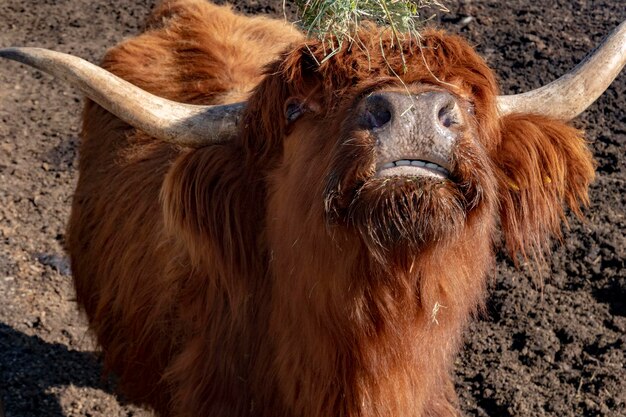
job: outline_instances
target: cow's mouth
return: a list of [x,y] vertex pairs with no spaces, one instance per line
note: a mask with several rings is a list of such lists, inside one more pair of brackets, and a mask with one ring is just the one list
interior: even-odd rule
[[379,177],[404,176],[409,177],[432,177],[440,179],[445,179],[449,177],[450,173],[447,168],[437,163],[431,161],[420,159],[401,159],[385,163],[377,171],[375,176]]
[[324,205],[328,224],[340,224],[359,233],[367,247],[383,259],[420,250],[432,242],[440,242],[458,237],[470,213],[482,204],[489,179],[487,173],[489,164],[476,136],[473,126],[463,111],[466,107],[464,102],[446,91],[429,91],[410,96],[402,92],[380,92],[368,96],[356,106],[357,118],[348,118],[327,180]]
[[491,192],[492,177],[489,162],[479,143],[469,136],[460,139],[462,146],[455,146],[451,152],[429,152],[429,147],[411,145],[382,152],[364,137],[358,146],[340,146],[333,169],[327,177],[324,206],[328,224],[339,224],[358,232],[369,249],[384,259],[421,250],[432,242],[441,242],[458,237],[471,213],[481,208]]

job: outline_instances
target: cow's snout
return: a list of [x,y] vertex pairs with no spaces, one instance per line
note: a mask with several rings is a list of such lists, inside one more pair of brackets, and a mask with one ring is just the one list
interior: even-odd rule
[[386,176],[391,175],[430,176],[447,177],[451,168],[453,146],[461,129],[466,122],[461,112],[461,108],[455,96],[445,91],[425,91],[418,94],[409,94],[401,91],[377,92],[369,95],[361,101],[358,111],[359,123],[363,129],[368,129],[375,138],[377,155],[376,168],[378,174]]
[[462,122],[456,100],[450,93],[443,91],[430,91],[416,95],[412,95],[395,92],[382,92],[369,95],[365,98],[360,115],[362,128],[375,129],[383,127],[388,124],[395,118],[402,118],[413,109],[425,116],[422,121],[433,129],[449,129]]

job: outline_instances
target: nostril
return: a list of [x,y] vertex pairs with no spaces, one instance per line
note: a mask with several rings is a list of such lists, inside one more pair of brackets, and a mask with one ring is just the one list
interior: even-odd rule
[[384,109],[377,109],[373,110],[367,109],[365,116],[367,125],[371,129],[375,128],[379,128],[383,126],[388,123],[391,119],[391,111]]
[[390,108],[390,103],[383,97],[379,95],[371,95],[366,100],[362,113],[362,124],[364,128],[369,129],[379,128],[382,127],[391,121],[392,115]]
[[458,107],[455,101],[451,100],[444,104],[440,109],[438,113],[438,119],[441,125],[446,128],[450,128],[454,125],[459,124],[458,113]]

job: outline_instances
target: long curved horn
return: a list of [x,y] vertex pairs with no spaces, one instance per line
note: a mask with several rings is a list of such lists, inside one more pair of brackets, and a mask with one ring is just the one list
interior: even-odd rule
[[240,119],[246,103],[216,106],[202,106],[179,103],[155,96],[97,66],[77,57],[40,48],[0,48],[0,56],[26,64],[64,80],[76,86],[88,97],[104,108],[132,126],[142,130],[156,138],[172,143],[190,147],[200,147],[229,140],[237,133]]
[[608,87],[620,72],[626,63],[626,20],[616,28],[603,42],[600,46],[571,71],[558,79],[542,87],[522,94],[498,96],[497,101],[498,110],[501,116],[512,113],[535,113],[562,120],[570,120],[577,116],[593,103]]

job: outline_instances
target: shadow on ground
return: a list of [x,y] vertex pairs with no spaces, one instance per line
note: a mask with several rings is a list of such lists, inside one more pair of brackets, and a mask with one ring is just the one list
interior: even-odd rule
[[47,342],[37,336],[30,336],[3,323],[0,323],[0,381],[0,417],[4,417],[2,402],[11,416],[26,416],[34,410],[38,410],[38,415],[52,417],[61,417],[65,416],[57,396],[52,392],[54,387],[71,385],[79,387],[97,388],[112,393],[113,382],[98,377],[101,373],[101,366],[95,353],[72,350],[63,344]]

